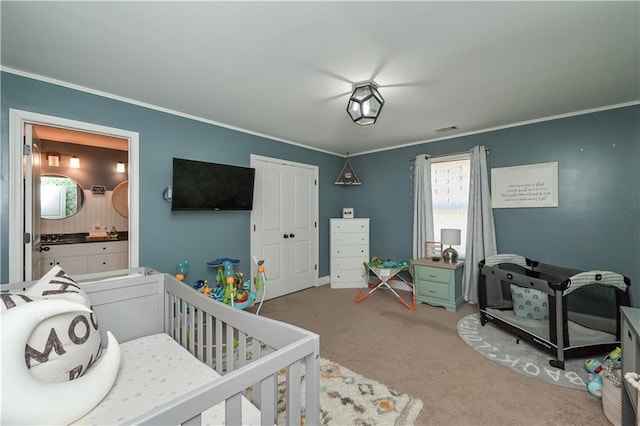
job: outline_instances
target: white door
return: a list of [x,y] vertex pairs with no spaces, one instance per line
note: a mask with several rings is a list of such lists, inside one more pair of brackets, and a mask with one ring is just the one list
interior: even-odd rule
[[262,157],[252,156],[250,165],[256,169],[253,211],[251,215],[253,231],[251,241],[252,255],[263,261],[267,278],[265,300],[314,286],[317,280],[318,245],[317,226],[317,167]]
[[24,245],[24,255],[25,259],[24,268],[24,277],[25,281],[35,280],[41,278],[41,253],[40,220],[41,213],[40,198],[40,142],[36,133],[31,124],[25,124],[25,146],[23,152],[23,164],[25,165],[24,186],[24,207],[25,211],[33,211],[32,216],[25,215],[24,232],[25,232]]

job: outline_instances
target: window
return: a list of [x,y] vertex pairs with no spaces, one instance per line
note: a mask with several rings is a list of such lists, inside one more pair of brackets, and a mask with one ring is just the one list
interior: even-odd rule
[[457,251],[460,259],[465,259],[465,253],[467,229],[468,206],[470,179],[470,154],[445,156],[432,159],[431,172],[432,195],[434,226],[434,235],[436,240],[440,240],[440,232],[442,228],[452,228],[461,230],[461,245],[454,247]]

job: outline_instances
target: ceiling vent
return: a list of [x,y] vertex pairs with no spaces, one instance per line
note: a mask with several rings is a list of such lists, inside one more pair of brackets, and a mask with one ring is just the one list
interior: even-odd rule
[[452,125],[451,126],[447,126],[439,128],[433,129],[433,131],[437,133],[441,133],[453,131],[458,129],[458,126]]

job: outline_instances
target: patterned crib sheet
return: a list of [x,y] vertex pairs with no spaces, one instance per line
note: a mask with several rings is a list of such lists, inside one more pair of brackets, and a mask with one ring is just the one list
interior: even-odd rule
[[[194,357],[167,334],[162,333],[147,336],[120,344],[122,355],[120,369],[115,383],[108,395],[96,408],[75,423],[81,425],[113,425],[125,423],[174,399],[187,394],[193,390],[220,377],[218,373]],[[202,424],[224,424],[224,403],[220,403],[202,414]],[[259,410],[244,398],[243,403],[243,424],[260,424]]]

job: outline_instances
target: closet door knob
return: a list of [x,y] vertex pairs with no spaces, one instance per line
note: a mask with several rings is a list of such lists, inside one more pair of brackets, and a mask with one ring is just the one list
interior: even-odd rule
[[288,237],[289,239],[289,235],[285,234],[284,233],[283,238],[287,239]]
[[290,234],[289,235],[290,238],[294,238],[296,236],[292,233]]

